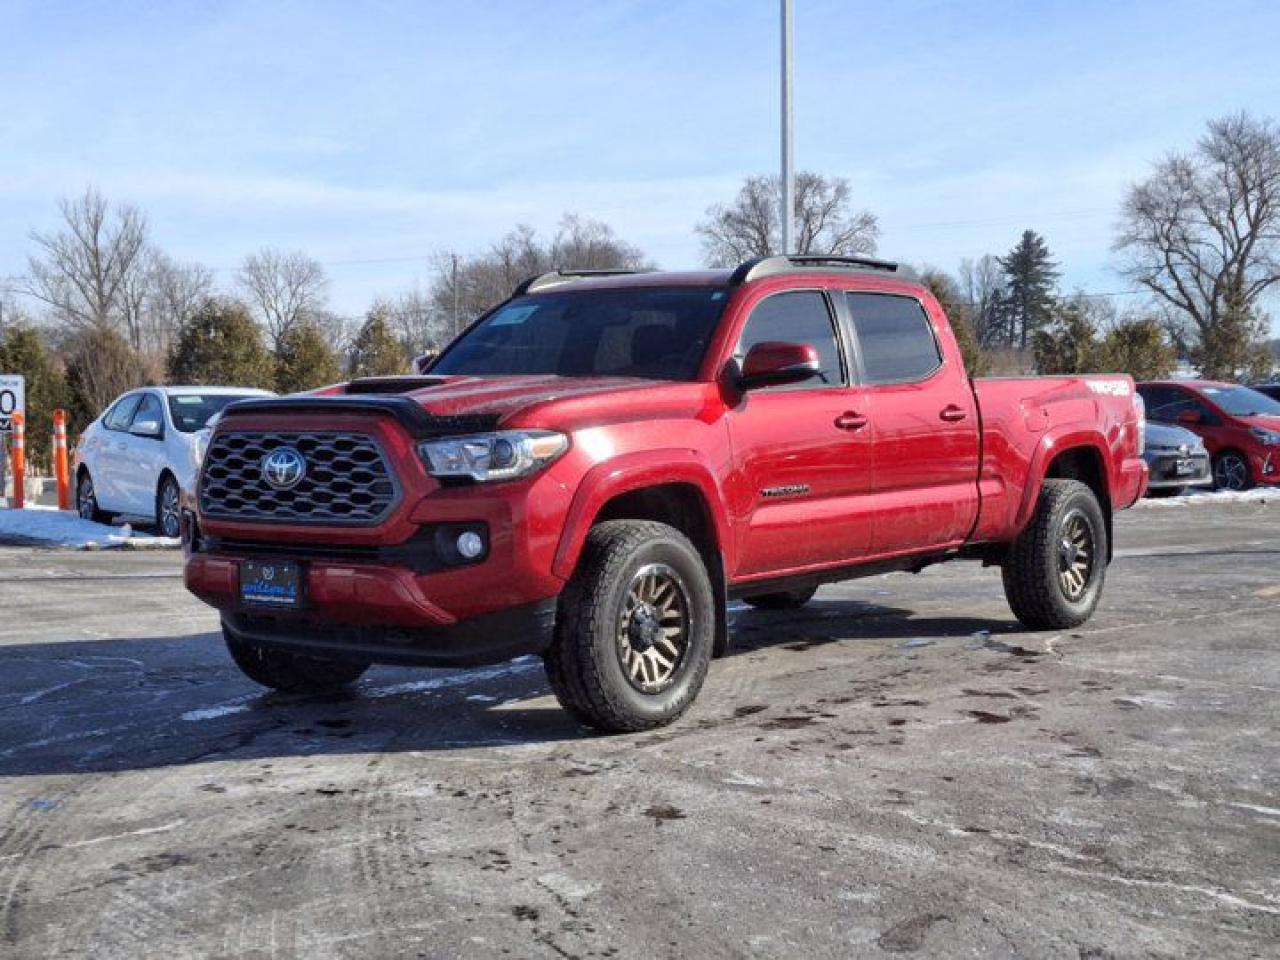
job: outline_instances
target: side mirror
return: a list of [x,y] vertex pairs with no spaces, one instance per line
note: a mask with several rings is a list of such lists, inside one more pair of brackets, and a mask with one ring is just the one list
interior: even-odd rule
[[154,420],[146,420],[132,424],[129,430],[129,434],[145,438],[158,438],[162,436],[163,428],[161,422]]
[[817,351],[811,344],[766,341],[755,344],[744,358],[738,384],[745,390],[802,382],[819,375],[821,368]]
[[1185,425],[1200,425],[1203,421],[1203,416],[1200,411],[1190,409],[1182,411],[1178,414],[1176,419],[1177,423]]

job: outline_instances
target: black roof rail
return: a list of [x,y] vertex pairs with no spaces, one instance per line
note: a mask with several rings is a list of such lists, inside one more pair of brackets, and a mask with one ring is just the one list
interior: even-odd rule
[[635,274],[648,271],[641,270],[640,269],[558,269],[545,273],[532,276],[519,283],[512,292],[512,297],[518,296],[576,280],[611,276]]
[[729,283],[734,286],[765,277],[794,271],[807,267],[823,267],[877,273],[888,273],[914,278],[914,272],[898,263],[869,257],[820,254],[791,254],[754,258],[739,265],[730,276]]

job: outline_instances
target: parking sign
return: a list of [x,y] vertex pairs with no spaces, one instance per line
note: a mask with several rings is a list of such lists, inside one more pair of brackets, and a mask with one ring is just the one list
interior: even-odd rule
[[23,376],[0,374],[0,434],[9,434],[12,429],[12,415],[16,413],[25,414],[25,381]]

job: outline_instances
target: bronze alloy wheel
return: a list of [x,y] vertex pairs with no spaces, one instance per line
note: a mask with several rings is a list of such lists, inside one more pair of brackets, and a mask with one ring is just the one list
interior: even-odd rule
[[1096,551],[1092,528],[1083,513],[1077,510],[1067,514],[1062,523],[1062,531],[1058,547],[1058,574],[1060,587],[1067,600],[1075,602],[1083,596],[1092,579]]
[[672,684],[685,658],[692,628],[691,607],[686,585],[676,570],[664,563],[653,563],[640,568],[633,578],[619,617],[617,636],[617,652],[625,674],[633,687],[645,694],[658,694]]

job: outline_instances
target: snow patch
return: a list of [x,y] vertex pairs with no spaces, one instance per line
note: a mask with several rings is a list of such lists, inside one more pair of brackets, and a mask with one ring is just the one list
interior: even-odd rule
[[1155,508],[1189,506],[1202,506],[1226,503],[1243,502],[1265,503],[1272,501],[1280,501],[1280,490],[1263,487],[1244,491],[1203,491],[1173,497],[1155,498],[1143,498],[1133,508]]
[[0,509],[0,543],[85,549],[124,548],[172,548],[180,545],[179,539],[152,536],[135,532],[129,524],[115,527],[84,520],[72,511],[61,511],[53,507],[33,505],[20,510],[12,509]]
[[190,722],[196,722],[220,718],[226,716],[247,712],[249,707],[242,704],[226,704],[218,706],[190,711],[181,715],[182,720]]

